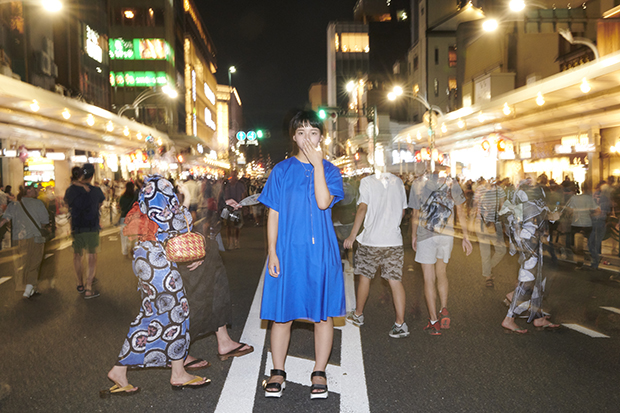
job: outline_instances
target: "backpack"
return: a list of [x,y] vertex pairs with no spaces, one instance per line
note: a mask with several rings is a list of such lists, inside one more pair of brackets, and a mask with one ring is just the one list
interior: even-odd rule
[[442,233],[452,213],[454,206],[454,201],[451,195],[449,186],[445,183],[439,188],[432,192],[421,208],[420,224],[430,232]]

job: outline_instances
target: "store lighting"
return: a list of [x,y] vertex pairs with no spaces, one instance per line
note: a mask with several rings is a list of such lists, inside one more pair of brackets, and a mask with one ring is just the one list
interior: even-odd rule
[[125,18],[129,19],[133,19],[134,17],[135,16],[133,11],[131,10],[125,10],[124,13]]
[[158,146],[162,146],[163,145],[163,141],[160,139],[159,138],[157,142]]
[[328,146],[331,144],[331,138],[328,136],[327,136],[324,142],[325,145]]
[[523,10],[524,9],[526,5],[524,0],[511,0],[509,4],[510,9],[515,12],[519,12]]
[[130,132],[128,127],[125,127],[123,131],[124,136],[129,136]]
[[63,6],[62,7],[62,3],[58,0],[42,0],[41,2],[44,9],[50,12],[57,12],[61,10]]
[[441,127],[441,131],[442,133],[446,133],[447,132],[447,128],[444,122]]
[[506,101],[503,108],[503,113],[507,116],[509,116],[511,113],[512,112]]
[[388,100],[393,101],[396,99],[396,94],[393,92],[389,92],[387,95]]
[[498,21],[494,19],[488,19],[483,22],[482,27],[484,31],[489,32],[495,31],[498,27]]
[[540,106],[544,105],[545,101],[545,100],[541,92],[538,92],[536,100],[537,105]]
[[583,78],[580,88],[583,93],[588,93],[591,89],[591,87],[589,83],[586,78]]
[[114,123],[113,125],[112,121],[109,121],[106,125],[106,129],[108,132],[112,132],[114,129]]
[[142,139],[142,135],[141,132],[138,132],[136,136],[138,140],[141,140]]
[[67,108],[65,108],[62,113],[62,117],[66,120],[70,119],[71,115],[71,114]]
[[37,100],[33,100],[31,104],[30,105],[31,110],[34,112],[38,112],[40,108],[39,104],[38,104]]
[[401,96],[403,94],[403,90],[402,87],[398,86],[395,86],[393,89],[393,93],[397,96]]
[[64,153],[60,152],[47,152],[46,157],[47,158],[51,160],[57,161],[61,161],[66,159],[66,157]]
[[355,85],[356,86],[354,81],[349,81],[346,86],[346,87],[347,92],[351,92],[355,89]]
[[465,127],[465,122],[461,119],[463,118],[459,118],[457,124],[457,126],[461,129]]
[[611,146],[610,149],[610,153],[616,153],[617,149],[616,151],[616,146]]
[[483,114],[482,111],[481,111],[478,116],[478,119],[480,123],[483,123],[485,119]]
[[95,119],[93,115],[92,114],[88,114],[87,117],[86,121],[87,125],[91,126],[91,128],[94,124],[95,123]]

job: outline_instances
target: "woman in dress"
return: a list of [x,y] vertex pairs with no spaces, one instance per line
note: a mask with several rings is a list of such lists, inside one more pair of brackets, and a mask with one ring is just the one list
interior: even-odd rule
[[[127,367],[166,367],[169,363],[172,369],[170,382],[173,389],[196,388],[207,385],[211,380],[188,374],[183,367],[190,343],[189,326],[189,306],[182,279],[174,262],[168,261],[163,243],[168,239],[191,230],[191,214],[180,206],[171,183],[158,175],[147,177],[139,196],[139,208],[132,209],[127,215],[125,233],[131,236],[138,236],[138,241],[133,252],[133,269],[138,278],[142,297],[142,304],[138,316],[132,323],[119,355],[117,364],[109,371],[108,378],[116,384],[100,393],[101,397],[135,394],[140,389],[128,383],[127,376]],[[195,269],[202,262],[198,261],[192,265]]]
[[294,142],[293,156],[277,164],[273,169],[259,199],[269,210],[267,229],[268,235],[268,265],[269,277],[265,277],[260,318],[273,321],[271,329],[271,349],[274,369],[264,386],[266,397],[280,397],[285,387],[286,374],[284,368],[289,344],[292,321],[299,318],[314,321],[314,336],[316,360],[311,378],[311,398],[328,398],[325,370],[331,352],[333,340],[333,317],[343,316],[345,312],[344,282],[338,244],[331,217],[331,207],[344,197],[342,178],[339,169],[324,159],[320,147],[323,136],[323,123],[315,112],[303,111],[296,114],[290,122],[289,132]]

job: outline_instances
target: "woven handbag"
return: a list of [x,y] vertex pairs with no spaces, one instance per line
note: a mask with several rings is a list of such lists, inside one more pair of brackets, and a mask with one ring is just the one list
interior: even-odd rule
[[[196,261],[204,258],[206,254],[205,247],[205,239],[200,233],[188,232],[187,233],[176,236],[171,239],[166,243],[165,247],[167,259],[172,262],[181,263]],[[186,218],[187,227],[189,230],[189,224]]]

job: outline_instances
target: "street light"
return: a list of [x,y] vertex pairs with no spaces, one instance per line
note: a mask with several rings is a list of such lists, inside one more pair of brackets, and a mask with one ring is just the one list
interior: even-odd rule
[[129,109],[134,109],[136,113],[136,119],[138,116],[138,108],[141,103],[150,98],[156,96],[166,96],[172,99],[174,99],[178,96],[178,92],[172,88],[170,86],[166,85],[159,91],[152,89],[148,89],[139,94],[136,98],[131,104],[127,104],[121,107],[118,112],[118,116],[122,116],[125,111]]
[[63,7],[62,3],[58,0],[41,0],[42,7],[46,10],[50,12],[56,12],[60,11]]
[[569,29],[560,28],[558,31],[560,35],[564,38],[571,44],[583,44],[589,47],[593,52],[595,57],[595,61],[599,59],[599,53],[597,48],[591,40],[586,38],[580,37],[574,37]]
[[228,70],[228,74],[229,86],[230,88],[232,85],[232,74],[235,73],[236,73],[236,67],[234,66],[230,66]]

